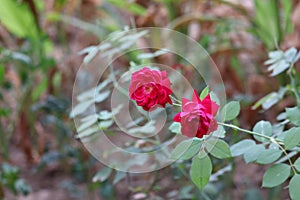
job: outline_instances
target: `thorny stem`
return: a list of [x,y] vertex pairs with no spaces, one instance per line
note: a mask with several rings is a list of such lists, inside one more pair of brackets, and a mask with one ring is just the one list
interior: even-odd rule
[[289,163],[294,173],[296,173],[295,168],[294,170],[293,164],[286,151],[282,146],[283,145],[282,141],[276,140],[275,138],[268,136],[255,132],[240,128],[240,127],[230,124],[223,123],[221,122],[216,122],[220,125],[227,127],[243,132],[248,133],[252,135],[254,135],[265,138],[266,139],[267,139],[273,143],[275,143],[285,155],[286,156]]

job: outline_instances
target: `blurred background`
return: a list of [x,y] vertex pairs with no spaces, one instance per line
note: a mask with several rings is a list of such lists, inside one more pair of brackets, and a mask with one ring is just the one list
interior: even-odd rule
[[[223,167],[232,161],[213,160],[215,171],[221,171],[221,175],[202,192],[198,191],[189,179],[185,166],[190,163],[179,163],[152,173],[144,174],[129,174],[108,170],[91,156],[74,136],[76,134],[73,122],[70,117],[73,84],[78,70],[83,60],[83,55],[78,55],[79,51],[89,46],[99,44],[112,32],[122,30],[126,27],[134,28],[145,27],[167,27],[183,33],[191,37],[206,49],[219,69],[226,87],[227,98],[241,101],[243,111],[235,123],[245,128],[251,128],[258,120],[265,119],[274,122],[277,116],[286,106],[293,105],[293,99],[286,98],[272,109],[264,112],[255,102],[287,81],[283,75],[272,79],[268,75],[267,68],[263,63],[268,56],[268,51],[279,48],[285,50],[291,47],[300,48],[300,3],[296,0],[119,0],[1,0],[0,5],[0,199],[38,200],[95,199],[243,199],[251,200],[268,199],[287,199],[288,195],[282,186],[271,189],[262,189],[260,185],[265,167],[254,164],[246,164],[237,157],[230,171]],[[232,133],[226,138],[231,144],[246,136]],[[189,77],[189,66],[177,65]],[[129,66],[129,61],[124,61],[122,66]]]

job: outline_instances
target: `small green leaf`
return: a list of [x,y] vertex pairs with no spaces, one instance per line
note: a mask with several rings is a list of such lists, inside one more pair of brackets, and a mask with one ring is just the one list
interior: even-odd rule
[[265,151],[261,152],[261,153],[258,157],[256,161],[257,163],[262,164],[268,164],[274,162],[282,155],[282,151],[277,149],[266,149]]
[[92,181],[95,182],[99,181],[102,182],[108,179],[112,171],[112,169],[108,167],[104,167],[103,169],[96,173],[97,174],[93,177]]
[[41,83],[35,88],[31,94],[32,100],[34,101],[38,100],[38,99],[42,93],[46,90],[48,85],[48,81],[47,79],[43,79]]
[[296,170],[300,172],[300,158],[298,158],[294,163],[294,168],[295,166]]
[[[267,136],[271,136],[272,134],[272,126],[270,122],[266,121],[262,121],[264,120],[257,122],[254,127],[253,130],[253,131],[261,134]],[[265,138],[260,136],[254,135],[254,137],[257,141],[264,142],[269,141]]]
[[181,134],[181,124],[178,122],[174,122],[169,126],[169,130],[173,133],[177,134]]
[[246,140],[241,140],[241,141],[231,146],[230,148],[232,156],[235,157],[237,156],[242,155],[246,152],[250,150],[251,148],[253,148],[251,147],[256,145],[254,141],[249,139],[244,139]]
[[260,144],[261,145],[255,145],[250,148],[252,149],[250,149],[246,152],[245,152],[244,156],[243,156],[246,163],[248,163],[253,162],[257,160],[259,156],[265,149],[264,145]]
[[212,164],[210,158],[207,156],[200,158],[197,156],[193,159],[190,171],[190,176],[193,182],[199,189],[199,190],[203,190],[204,187],[208,184],[212,170]]
[[240,103],[237,101],[232,101],[228,103],[223,107],[225,108],[223,108],[225,115],[225,121],[230,121],[234,119],[239,115],[240,109]]
[[85,101],[81,102],[74,107],[73,108],[70,114],[70,117],[73,118],[78,115],[83,113],[87,110],[89,106],[90,106],[95,102],[92,100],[87,100],[89,101]]
[[297,126],[300,126],[300,109],[298,107],[295,107],[291,108],[286,108],[286,111],[287,117],[291,122],[292,123]]
[[209,89],[207,85],[201,92],[200,97],[201,101],[202,100],[209,94]]
[[292,200],[299,200],[300,194],[299,185],[300,187],[300,176],[299,174],[295,174],[297,175],[294,175],[290,181],[289,186],[289,190],[290,196]]
[[294,127],[292,128],[287,131],[286,130],[286,135],[284,139],[284,144],[286,149],[288,149],[288,150],[293,148],[297,146],[300,142],[300,127]]
[[2,84],[4,80],[5,74],[5,70],[4,66],[0,63],[0,84]]
[[290,174],[290,169],[291,169],[289,165],[280,163],[281,164],[276,164],[270,167],[265,173],[263,177],[263,182],[262,187],[267,187],[269,188],[277,186],[281,184],[288,179],[288,178]]
[[208,152],[215,157],[221,159],[231,157],[231,152],[228,144],[222,140],[215,139],[211,139],[206,142],[205,146]]
[[117,171],[113,181],[113,185],[117,184],[117,183],[126,177],[126,173],[121,171]]

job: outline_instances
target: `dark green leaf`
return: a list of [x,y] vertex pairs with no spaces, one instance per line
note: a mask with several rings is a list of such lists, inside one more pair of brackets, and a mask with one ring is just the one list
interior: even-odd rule
[[205,146],[208,152],[215,157],[221,159],[231,157],[231,152],[228,144],[222,140],[216,139],[211,139],[206,142]]
[[203,190],[204,187],[208,184],[212,170],[212,164],[210,158],[207,156],[200,158],[197,156],[193,159],[190,171],[190,176],[193,182],[199,189],[199,190]]

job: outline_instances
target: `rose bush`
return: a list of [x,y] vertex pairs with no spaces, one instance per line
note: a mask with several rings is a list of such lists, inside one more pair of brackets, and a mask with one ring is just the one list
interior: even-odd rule
[[201,138],[205,135],[209,134],[217,129],[217,123],[214,117],[218,111],[219,107],[216,103],[212,101],[209,94],[201,101],[195,89],[193,96],[191,101],[185,98],[182,98],[182,111],[175,115],[174,120],[176,122],[181,122],[181,130],[182,134],[188,137],[196,137]]
[[133,73],[129,88],[129,95],[131,99],[136,101],[137,105],[142,107],[144,110],[148,111],[153,108],[159,105],[163,107],[168,103],[172,104],[170,97],[172,93],[170,80],[168,79],[167,72],[163,71],[153,70],[147,67],[144,68]]

